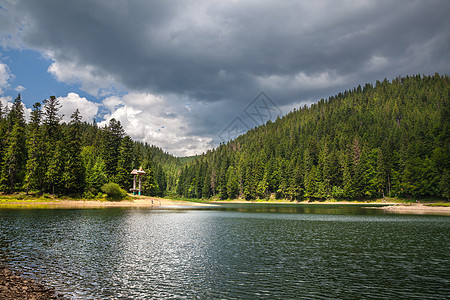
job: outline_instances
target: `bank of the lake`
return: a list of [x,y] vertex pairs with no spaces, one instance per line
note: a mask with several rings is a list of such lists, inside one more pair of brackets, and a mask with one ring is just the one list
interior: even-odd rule
[[407,202],[394,198],[388,198],[387,200],[379,199],[371,201],[305,201],[297,202],[282,200],[263,200],[249,201],[238,199],[218,201],[213,201],[209,203],[222,204],[280,204],[285,205],[289,204],[296,205],[325,205],[348,206],[356,206],[367,205],[367,208],[382,210],[387,213],[408,214],[418,214],[443,215],[450,216],[450,207],[448,203],[438,202],[420,203],[420,201],[414,202]]
[[13,199],[15,198],[4,199],[0,201],[0,207],[29,208],[96,208],[131,207],[154,208],[159,208],[179,206],[208,206],[213,204],[198,202],[178,200],[144,196],[133,196],[131,199],[119,201],[93,200],[61,199],[54,198],[50,199]]
[[42,198],[33,199],[29,197],[24,199],[19,199],[12,197],[4,198],[0,200],[0,208],[68,208],[66,209],[75,208],[100,208],[127,207],[144,208],[161,209],[173,207],[211,207],[220,205],[239,204],[250,205],[254,204],[287,205],[317,205],[356,206],[366,205],[372,209],[380,209],[387,213],[408,214],[450,215],[450,206],[446,205],[448,203],[434,203],[406,202],[397,198],[379,199],[371,201],[308,201],[296,202],[285,200],[260,200],[248,201],[240,199],[226,200],[216,200],[208,201],[197,199],[175,198],[164,198],[144,196],[133,196],[128,199],[120,201],[92,200],[63,199],[53,198],[48,199]]
[[0,299],[25,299],[36,300],[59,299],[68,299],[61,295],[56,293],[54,288],[45,285],[28,278],[17,272],[13,272],[0,263]]

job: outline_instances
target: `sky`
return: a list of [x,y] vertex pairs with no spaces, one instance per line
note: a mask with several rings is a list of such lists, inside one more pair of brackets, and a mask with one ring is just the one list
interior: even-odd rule
[[0,101],[6,106],[20,93],[28,114],[33,104],[55,95],[62,105],[61,112],[66,122],[75,109],[79,109],[84,120],[103,126],[112,118],[120,121],[126,131],[133,139],[155,145],[176,156],[200,154],[252,128],[298,108],[364,84],[413,74],[450,74],[450,0],[305,1],[226,0],[220,1],[198,0],[149,1],[145,0],[116,1],[104,0],[42,0],[38,1],[0,0]]

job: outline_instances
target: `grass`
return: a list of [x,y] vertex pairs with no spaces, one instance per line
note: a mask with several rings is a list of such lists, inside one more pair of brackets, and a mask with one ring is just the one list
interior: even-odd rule
[[425,204],[425,206],[440,207],[450,207],[450,203],[448,202],[437,202],[433,203],[429,203]]
[[28,193],[28,195],[24,192],[18,192],[20,193],[8,194],[4,194],[0,193],[0,203],[10,203],[19,202],[23,203],[23,202],[27,203],[38,202],[53,202],[62,200],[73,201],[108,201],[104,198],[97,198],[89,199],[79,196],[65,196],[59,197],[54,195],[48,194],[40,194],[36,192],[32,192]]
[[165,199],[181,201],[193,202],[198,203],[209,203],[212,201],[202,199],[192,198],[187,198],[179,196],[171,195],[167,195],[169,196],[162,197]]
[[[27,195],[24,191],[19,193],[11,194],[4,194],[0,193],[0,203],[4,204],[18,202],[24,203],[43,202],[51,202],[63,200],[71,201],[109,201],[104,197],[101,198],[97,197],[90,199],[79,196],[78,197],[70,196],[57,197],[53,195],[47,194],[40,195],[36,192],[31,192]],[[323,200],[305,199],[300,203],[331,203],[348,202],[357,204],[372,203],[387,203],[410,204],[416,203],[418,202],[427,206],[446,207],[450,207],[450,202],[443,201],[442,199],[416,199],[410,198],[384,197],[386,198],[374,199],[342,200],[333,199]],[[222,200],[217,198],[205,199],[187,198],[174,195],[168,195],[164,197],[166,199],[191,202],[200,203],[209,203],[217,201],[231,201],[238,200],[245,201],[245,199],[230,199]],[[245,202],[252,203],[296,203],[296,201],[290,201],[286,199],[277,199],[272,198],[268,199],[260,199],[248,200]],[[137,199],[133,195],[129,194],[124,200],[130,200]]]
[[0,194],[0,202],[7,202],[5,203],[12,202],[19,202],[17,201],[24,202],[48,202],[56,200],[52,197],[46,194],[42,195],[38,195],[33,193],[29,193],[28,195],[25,193],[18,193],[16,194],[10,194],[6,195],[4,194]]
[[[392,203],[405,204],[422,203],[426,205],[430,204],[434,206],[450,206],[450,203],[446,202],[441,199],[419,199],[391,197],[384,197],[386,198],[372,199],[358,199],[354,200],[344,199],[329,199],[325,200],[309,199],[307,198],[303,200],[298,201],[298,203],[338,203],[342,202],[356,204],[377,204]],[[297,203],[297,200],[277,199],[272,198],[266,199],[255,199],[251,200],[239,199],[221,199],[217,198],[203,199],[187,198],[181,197],[174,195],[166,196],[164,198],[175,200],[187,201],[192,202],[209,203],[217,201],[226,202],[231,202],[237,200],[244,201],[250,203]]]

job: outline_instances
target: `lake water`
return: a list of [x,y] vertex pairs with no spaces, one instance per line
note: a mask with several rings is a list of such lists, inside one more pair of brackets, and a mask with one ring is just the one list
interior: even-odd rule
[[378,210],[347,206],[257,205],[250,206],[229,205],[216,209],[171,209],[163,210],[114,208],[104,209],[0,209],[0,259],[13,269],[21,271],[52,286],[72,299],[142,299],[160,298],[205,299],[380,299],[439,299],[450,298],[450,216],[425,216],[391,215]]

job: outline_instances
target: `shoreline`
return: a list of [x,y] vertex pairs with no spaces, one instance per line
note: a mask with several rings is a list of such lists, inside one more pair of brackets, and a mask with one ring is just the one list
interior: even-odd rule
[[380,209],[388,213],[405,214],[431,215],[439,215],[450,216],[450,207],[446,206],[427,206],[423,204],[419,203],[407,204],[400,204],[396,203],[396,204],[386,206],[378,207],[367,207],[370,209]]
[[18,272],[15,272],[11,270],[6,266],[0,262],[0,299],[31,299],[35,300],[56,299],[68,299],[62,295],[56,292],[54,288],[47,286],[32,279],[27,278],[26,276]]
[[381,202],[376,201],[370,202],[335,201],[331,202],[308,202],[304,201],[300,202],[284,201],[257,201],[235,200],[229,200],[201,202],[142,196],[134,196],[133,200],[112,201],[90,200],[76,200],[54,199],[49,201],[29,200],[13,200],[4,202],[0,201],[0,208],[56,208],[65,209],[114,208],[135,208],[158,209],[197,207],[215,207],[228,204],[268,204],[293,205],[297,204],[304,205],[346,205],[350,206],[357,205],[366,205],[370,209],[379,209],[388,213],[419,214],[443,215],[450,216],[450,206],[428,206],[422,203],[415,203]]
[[17,206],[17,208],[95,208],[129,207],[144,208],[153,208],[155,209],[171,207],[181,207],[190,206],[194,207],[207,206],[214,206],[214,204],[176,200],[162,198],[142,196],[135,196],[135,198],[131,200],[113,201],[89,200],[66,200],[62,199],[47,201],[33,201],[27,200],[23,201],[19,200],[0,202],[0,208],[5,207]]

